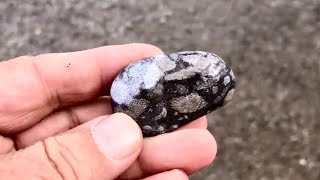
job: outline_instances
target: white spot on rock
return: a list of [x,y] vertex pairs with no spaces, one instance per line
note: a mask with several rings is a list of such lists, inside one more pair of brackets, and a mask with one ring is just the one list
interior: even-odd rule
[[172,58],[173,60],[177,60],[179,57],[179,53],[174,53],[169,55],[171,59]]
[[186,63],[187,62],[192,65],[199,70],[201,69],[201,70],[206,68],[207,67],[211,64],[205,57],[197,55],[189,55],[187,56],[182,56],[182,61],[183,59]]
[[137,62],[131,65],[123,72],[123,76],[117,77],[114,81],[111,88],[110,93],[113,100],[119,104],[124,104],[129,105],[129,104],[133,99],[133,97],[140,93],[140,84],[144,83],[144,88],[149,89],[153,87],[154,87],[164,74],[158,66],[152,61],[147,61],[143,62]]
[[149,101],[148,101],[144,99],[133,99],[131,103],[129,105],[128,109],[132,118],[136,118],[145,111],[149,104]]
[[152,130],[152,127],[148,125],[146,125],[142,127],[143,130],[150,131]]
[[176,66],[176,62],[172,61],[168,56],[164,55],[156,57],[155,61],[158,67],[160,68],[162,72],[166,72],[171,70],[175,68]]
[[212,93],[215,94],[218,92],[218,86],[213,86],[212,89]]
[[177,129],[178,127],[178,125],[172,125],[172,129]]
[[166,108],[163,107],[161,113],[156,116],[155,119],[156,120],[160,120],[158,119],[165,118],[167,116],[167,112]]
[[[186,62],[187,62],[192,65],[194,71],[201,73],[204,76],[208,76],[208,75],[216,78],[219,79],[221,72],[226,69],[226,65],[224,61],[217,56],[213,54],[210,53],[208,54],[204,52],[198,51],[196,52],[201,54],[189,55],[182,55],[181,58]],[[206,57],[204,56],[207,55]]]
[[185,118],[181,117],[177,119],[179,120],[177,121],[180,121],[185,120],[183,119]]
[[234,94],[235,90],[236,89],[231,89],[226,96],[224,100],[224,104],[225,103],[229,102],[232,98]]
[[143,68],[145,69],[143,70],[147,72],[144,74],[138,73],[138,78],[141,75],[142,78],[144,83],[145,83],[145,88],[148,89],[149,89],[155,86],[156,84],[163,75],[163,73],[155,64],[151,64],[148,68]]
[[183,96],[175,98],[171,101],[171,106],[172,108],[180,113],[190,113],[195,112],[207,106],[207,102],[199,95],[196,93],[192,93],[186,96]]
[[193,68],[185,68],[187,69],[183,69],[179,71],[169,74],[165,75],[164,79],[167,81],[175,80],[179,80],[186,79],[195,75],[196,73]]
[[235,76],[232,70],[231,69],[230,74],[232,79],[235,79]]
[[161,125],[158,126],[158,131],[163,132],[165,131],[165,128]]
[[226,86],[229,82],[230,84],[230,78],[231,77],[227,76],[224,78],[224,82],[222,83]]

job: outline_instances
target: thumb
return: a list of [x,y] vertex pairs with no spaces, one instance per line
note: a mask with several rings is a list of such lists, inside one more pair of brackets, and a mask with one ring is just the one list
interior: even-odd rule
[[7,177],[7,179],[87,179],[114,179],[129,167],[133,163],[140,153],[142,145],[142,134],[137,124],[128,116],[120,113],[116,113],[108,117],[100,117],[96,119],[64,133],[58,136],[52,137],[28,147],[15,153],[8,154],[0,158],[0,173],[2,177]]

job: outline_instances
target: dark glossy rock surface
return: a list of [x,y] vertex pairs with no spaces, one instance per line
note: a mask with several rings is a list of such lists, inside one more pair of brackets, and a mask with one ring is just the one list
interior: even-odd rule
[[168,55],[163,55],[147,58],[131,64],[118,74],[111,87],[111,95],[113,102],[113,107],[115,112],[122,112],[132,117],[139,125],[143,132],[144,136],[153,136],[174,130],[192,121],[221,107],[231,99],[235,90],[235,84],[234,75],[232,71],[221,58],[214,54],[200,51],[190,51],[186,52],[181,52]]

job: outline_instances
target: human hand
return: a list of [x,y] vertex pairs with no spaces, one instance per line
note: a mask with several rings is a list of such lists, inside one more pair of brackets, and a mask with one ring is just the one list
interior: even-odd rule
[[162,54],[161,50],[151,45],[139,44],[122,45],[102,47],[78,52],[40,55],[33,57],[21,57],[0,63],[0,130],[0,177],[7,179],[134,179],[144,178],[149,180],[164,179],[188,179],[188,175],[198,171],[212,162],[216,153],[216,144],[214,138],[206,129],[207,119],[203,117],[185,126],[174,132],[143,139],[141,131],[135,122],[127,115],[120,113],[112,114],[110,99],[107,96],[113,79],[119,71],[131,62],[149,56]]

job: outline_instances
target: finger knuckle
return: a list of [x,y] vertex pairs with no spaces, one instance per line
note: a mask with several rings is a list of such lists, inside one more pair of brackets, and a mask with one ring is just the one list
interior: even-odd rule
[[70,123],[70,129],[71,129],[80,125],[81,123],[81,121],[77,113],[73,108],[69,108],[66,112]]

